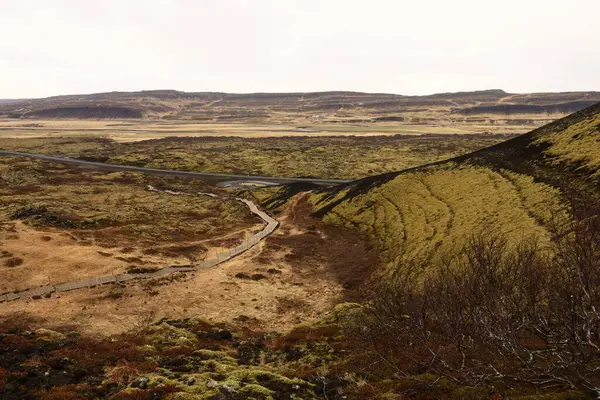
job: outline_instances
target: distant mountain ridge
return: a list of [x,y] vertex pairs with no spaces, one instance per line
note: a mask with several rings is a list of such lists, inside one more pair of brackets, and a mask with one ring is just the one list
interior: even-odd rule
[[386,117],[398,117],[408,112],[418,114],[427,111],[439,112],[443,115],[465,116],[486,114],[497,115],[538,114],[542,113],[564,115],[577,111],[600,101],[600,92],[582,92],[511,94],[499,89],[468,92],[444,93],[421,96],[409,96],[394,94],[341,91],[294,93],[253,93],[239,94],[215,92],[185,92],[173,90],[152,90],[133,92],[112,92],[81,95],[68,95],[26,100],[0,100],[0,117],[9,118],[45,119],[49,118],[134,119],[175,119],[209,121],[243,121],[260,122],[279,121],[286,114],[304,118],[338,118],[333,122],[395,121]]
[[0,99],[0,104],[3,103],[10,103],[21,102],[25,101],[25,99]]

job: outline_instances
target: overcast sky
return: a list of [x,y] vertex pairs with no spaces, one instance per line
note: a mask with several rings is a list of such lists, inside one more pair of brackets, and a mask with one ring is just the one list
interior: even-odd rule
[[61,94],[86,93],[118,90],[169,89],[188,91],[265,92],[344,90],[406,94],[427,94],[439,92],[499,88],[514,92],[588,90],[600,90],[600,0],[506,0],[496,1],[474,0],[211,0],[0,0],[0,98],[39,97]]

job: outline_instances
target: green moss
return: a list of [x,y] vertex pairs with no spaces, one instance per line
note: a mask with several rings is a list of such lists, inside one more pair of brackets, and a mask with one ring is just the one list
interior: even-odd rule
[[177,374],[167,369],[163,368],[158,368],[153,372],[156,374],[168,378],[166,379],[175,380],[177,379]]
[[40,328],[35,331],[37,340],[45,342],[53,343],[54,342],[60,342],[66,340],[66,336],[64,334],[48,329]]
[[242,387],[238,392],[239,395],[244,396],[244,398],[250,399],[271,400],[276,393],[275,391],[269,389],[259,385],[255,384],[249,384]]
[[202,394],[196,394],[181,392],[169,394],[164,400],[206,400],[213,399],[219,393],[213,390],[213,392]]
[[545,151],[546,155],[551,156],[553,162],[557,164],[571,164],[577,166],[584,167],[592,171],[596,171],[596,176],[600,167],[600,143],[598,140],[598,126],[600,126],[600,114],[596,114],[577,123],[570,125],[565,129],[541,135],[537,140],[537,144],[548,143],[552,145]]
[[313,386],[299,378],[290,378],[265,370],[257,369],[251,368],[253,369],[241,370],[237,370],[231,374],[229,379],[240,382],[260,384],[275,390],[289,389],[293,386],[296,385],[302,388],[307,388]]
[[182,346],[188,345],[192,347],[198,345],[198,340],[194,334],[187,330],[175,327],[166,323],[162,323],[159,325],[155,325],[148,328],[149,332],[145,336],[151,344],[157,349],[164,349],[169,347]]
[[[547,209],[551,205],[560,205],[560,192],[517,174],[511,174],[510,178],[489,168],[449,164],[442,167],[433,167],[427,170],[402,174],[391,180],[341,201],[325,215],[324,221],[362,233],[371,240],[381,255],[383,265],[379,271],[380,279],[384,279],[406,265],[415,265],[426,271],[435,271],[447,256],[455,251],[456,243],[464,243],[471,235],[493,226],[496,231],[505,235],[513,243],[518,243],[525,238],[537,238],[541,241],[549,239],[548,231],[540,221],[548,221]],[[320,210],[324,205],[333,204],[341,195],[337,193],[328,198],[317,199],[315,210]]]
[[224,363],[213,360],[209,360],[204,362],[203,360],[202,365],[205,371],[221,375],[225,375],[230,373],[238,368],[237,363]]
[[327,318],[332,322],[337,322],[341,319],[346,318],[352,315],[361,310],[362,306],[361,304],[349,302],[341,303],[336,305]]
[[196,374],[186,374],[185,378],[194,378],[194,383],[190,385],[183,385],[179,382],[167,379],[159,375],[153,374],[149,376],[149,387],[155,387],[161,384],[177,385],[186,394],[169,398],[180,398],[184,399],[191,398],[210,398],[234,390],[237,395],[245,396],[242,398],[268,399],[277,394],[288,393],[292,395],[297,394],[302,398],[314,398],[311,384],[300,379],[291,379],[263,368],[244,366],[221,365],[215,371]]
[[228,364],[236,363],[236,359],[224,352],[204,349],[194,351],[193,356],[199,358],[203,360],[213,360]]
[[157,373],[143,375],[149,379],[147,384],[149,388],[154,388],[158,387],[162,385],[177,386],[182,390],[183,386],[176,380],[166,376],[165,375],[173,376],[170,371],[165,374],[161,374],[159,370]]
[[[304,176],[340,178],[356,178],[394,171],[448,158],[503,141],[505,136],[478,137],[450,135],[446,137],[428,136],[386,136],[374,137],[361,135],[345,137],[310,137],[232,138],[207,137],[196,140],[187,138],[184,147],[179,139],[174,138],[156,142],[117,143],[109,141],[97,144],[82,137],[37,139],[0,139],[0,148],[38,153],[62,154],[74,157],[88,157],[105,159],[110,163],[195,171],[274,176]],[[339,131],[340,126],[326,128]],[[357,127],[346,127],[352,131]]]
[[137,350],[147,356],[151,356],[157,354],[158,351],[157,350],[155,346],[149,345],[144,345],[140,346],[137,346]]

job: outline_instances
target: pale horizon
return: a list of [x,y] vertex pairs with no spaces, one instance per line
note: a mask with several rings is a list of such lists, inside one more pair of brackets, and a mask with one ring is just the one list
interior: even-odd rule
[[526,2],[510,0],[497,4],[460,0],[450,3],[438,0],[423,4],[376,0],[366,3],[358,1],[274,0],[172,1],[58,0],[50,3],[38,0],[5,3],[0,19],[0,99],[38,98],[119,91],[174,90],[189,92],[276,93],[339,91],[416,95],[483,90],[498,88],[510,93],[600,91],[600,44],[594,39],[600,35],[600,26],[596,22],[600,4],[591,0],[573,0],[567,8],[563,2],[532,0]]

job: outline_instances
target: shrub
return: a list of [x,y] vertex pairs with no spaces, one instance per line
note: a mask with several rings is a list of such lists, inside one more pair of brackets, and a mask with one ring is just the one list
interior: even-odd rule
[[17,257],[12,257],[6,260],[5,259],[4,265],[9,268],[13,268],[22,265],[24,261],[21,258]]
[[600,339],[600,216],[589,216],[556,230],[551,248],[542,248],[537,242],[524,242],[511,249],[502,236],[486,233],[476,235],[460,251],[448,257],[438,274],[423,276],[417,268],[405,265],[392,283],[378,288],[370,294],[371,300],[361,313],[350,319],[345,328],[358,351],[355,362],[385,375],[402,375],[429,372],[466,384],[476,385],[488,381],[516,382],[542,388],[554,387],[600,389],[600,363],[597,357]]
[[160,399],[167,397],[167,395],[183,391],[177,385],[171,384],[164,384],[151,389],[127,389],[117,394],[112,398],[115,400],[137,400]]
[[7,380],[10,375],[10,374],[6,369],[0,368],[0,392],[3,391],[6,384]]

